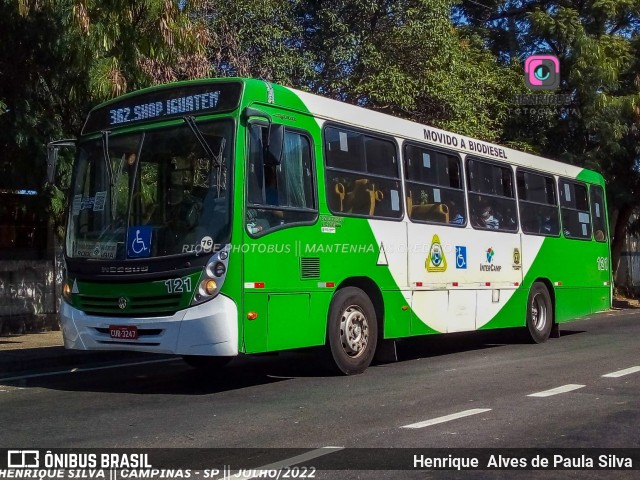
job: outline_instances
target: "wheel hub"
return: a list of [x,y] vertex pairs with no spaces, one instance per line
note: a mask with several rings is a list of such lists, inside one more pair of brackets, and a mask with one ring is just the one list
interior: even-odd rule
[[343,348],[348,355],[352,357],[356,357],[360,355],[365,351],[368,341],[368,334],[369,328],[367,319],[360,307],[353,305],[346,308],[341,317],[340,332],[341,341]]
[[536,329],[536,330],[540,331],[544,330],[547,320],[547,311],[545,305],[544,300],[538,293],[534,298],[531,305],[531,318]]

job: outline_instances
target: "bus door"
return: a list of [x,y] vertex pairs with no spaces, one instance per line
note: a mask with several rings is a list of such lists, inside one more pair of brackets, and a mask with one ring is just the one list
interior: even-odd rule
[[310,323],[310,312],[313,306],[311,292],[318,288],[319,257],[305,254],[306,238],[311,238],[316,229],[317,205],[314,185],[312,144],[310,136],[301,131],[286,129],[284,133],[284,143],[281,160],[265,155],[263,146],[266,142],[268,126],[250,122],[248,130],[248,150],[246,172],[246,191],[245,226],[243,236],[244,276],[244,340],[247,353],[279,350],[321,344],[324,340],[324,325]]

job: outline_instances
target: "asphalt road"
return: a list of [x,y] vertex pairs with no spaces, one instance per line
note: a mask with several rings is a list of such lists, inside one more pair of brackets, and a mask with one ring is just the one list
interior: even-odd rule
[[[435,336],[404,342],[398,348],[399,362],[371,366],[364,374],[352,377],[331,376],[317,366],[315,352],[291,352],[275,356],[240,358],[215,375],[193,370],[177,358],[118,366],[81,365],[80,370],[0,379],[0,448],[88,447],[216,447],[295,448],[307,453],[326,446],[350,447],[439,448],[640,448],[640,311],[626,310],[598,315],[562,326],[562,337],[537,346],[514,340],[511,331]],[[456,478],[455,472],[381,472],[329,472],[319,478]],[[636,472],[517,472],[523,478],[600,478],[637,478]],[[475,478],[513,478],[515,472],[472,472]],[[319,457],[329,458],[325,451],[317,450]]]

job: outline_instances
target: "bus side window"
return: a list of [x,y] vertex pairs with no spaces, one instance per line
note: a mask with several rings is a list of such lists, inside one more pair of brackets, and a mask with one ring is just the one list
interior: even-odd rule
[[564,236],[568,238],[575,239],[589,240],[591,237],[591,218],[586,184],[561,179],[559,184],[560,188],[560,198],[562,225]]
[[453,226],[466,226],[466,215],[463,188],[461,182],[460,167],[460,159],[455,155],[421,147],[414,145],[406,144],[404,149],[405,167],[405,174],[407,189],[407,210],[411,220],[418,222],[449,224]]
[[471,223],[474,228],[479,229],[497,230],[511,232],[516,232],[518,228],[518,220],[513,183],[513,173],[510,167],[481,161],[474,158],[467,161],[467,178],[469,194],[469,206],[471,213]]
[[249,234],[258,235],[288,224],[309,222],[314,220],[317,214],[314,191],[311,145],[309,138],[302,134],[287,130],[285,132],[282,159],[279,165],[265,165],[262,156],[262,140],[264,127],[253,125],[250,134],[249,165],[247,174],[248,196],[246,221]]
[[554,236],[559,235],[559,215],[557,201],[555,181],[553,177],[528,171],[524,171],[518,168],[516,175],[519,203],[519,211],[523,233],[535,235]]
[[329,209],[336,214],[388,218],[398,218],[402,217],[401,188],[395,143],[391,140],[338,127],[330,126],[324,129],[324,149],[326,169],[326,193]]
[[591,204],[591,208],[593,223],[594,235],[594,239],[599,242],[607,242],[607,231],[606,216],[604,206],[604,195],[602,187],[595,185],[591,185],[590,190]]

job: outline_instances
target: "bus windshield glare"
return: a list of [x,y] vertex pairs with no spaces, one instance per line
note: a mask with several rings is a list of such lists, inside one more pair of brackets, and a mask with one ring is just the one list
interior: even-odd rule
[[152,131],[103,136],[79,144],[73,175],[66,248],[68,257],[110,260],[138,259],[207,252],[216,244],[227,244],[230,234],[230,161],[233,142],[233,123],[227,120],[198,123],[199,138],[187,124]]

